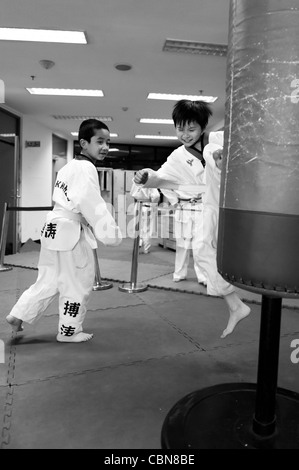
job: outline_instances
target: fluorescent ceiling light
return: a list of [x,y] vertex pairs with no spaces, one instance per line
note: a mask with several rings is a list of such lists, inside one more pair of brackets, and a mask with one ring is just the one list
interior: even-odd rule
[[163,47],[163,51],[170,52],[176,52],[196,54],[205,55],[210,55],[227,56],[227,46],[222,44],[200,43],[202,42],[171,39],[166,39]]
[[164,119],[152,118],[154,119],[148,118],[142,118],[138,121],[141,123],[156,124],[174,124],[172,119]]
[[48,95],[65,96],[75,96],[96,97],[103,97],[104,95],[102,91],[103,90],[99,90],[77,89],[71,89],[49,88],[26,88],[27,91],[31,94],[39,95],[43,95],[50,96]]
[[172,136],[154,135],[135,135],[135,138],[138,139],[153,139],[170,140],[177,140],[177,138],[176,136]]
[[10,133],[4,134],[6,133],[2,133],[1,132],[0,137],[4,137],[8,138],[10,137],[14,137],[17,135],[14,133]]
[[178,101],[182,99],[185,99],[193,101],[204,101],[210,103],[216,102],[215,101],[219,98],[211,96],[195,95],[172,94],[160,93],[149,93],[147,97],[147,99],[167,100],[171,100]]
[[[74,132],[71,132],[71,135],[75,137],[78,137],[78,131]],[[110,137],[118,137],[118,134],[116,133],[110,133]]]
[[53,118],[57,120],[80,120],[95,119],[99,120],[103,122],[112,122],[113,120],[113,118],[109,116],[84,116],[66,115],[52,115]]
[[58,43],[68,43],[83,44],[87,44],[87,40],[84,31],[69,31],[57,30],[35,29],[13,28],[0,28],[0,40],[23,41],[45,42]]

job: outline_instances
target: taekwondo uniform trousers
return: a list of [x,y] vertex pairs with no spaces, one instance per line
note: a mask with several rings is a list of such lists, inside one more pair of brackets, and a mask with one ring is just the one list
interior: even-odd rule
[[[38,268],[38,276],[36,282],[27,290],[22,295],[10,313],[14,317],[31,324],[38,320],[57,295],[59,293],[59,319],[58,332],[66,336],[72,336],[82,331],[82,325],[86,314],[88,298],[91,292],[95,275],[95,267],[94,263],[93,250],[89,242],[86,238],[86,230],[81,226],[80,237],[73,249],[64,251],[51,250],[44,246],[43,241],[46,233],[45,229],[41,241],[41,247]],[[59,219],[52,219],[53,222]],[[75,214],[70,214],[71,218]]]

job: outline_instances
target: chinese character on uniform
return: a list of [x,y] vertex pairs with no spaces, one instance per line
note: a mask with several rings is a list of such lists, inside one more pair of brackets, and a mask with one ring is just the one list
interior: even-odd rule
[[46,225],[45,232],[45,236],[46,238],[50,238],[54,239],[56,234],[57,224],[54,224],[50,223]]
[[64,315],[68,314],[72,317],[76,317],[78,315],[80,306],[82,304],[78,303],[71,303],[68,301],[64,303],[65,308],[64,311]]
[[75,327],[68,326],[62,325],[60,329],[62,335],[67,336],[72,336],[74,334],[75,328]]

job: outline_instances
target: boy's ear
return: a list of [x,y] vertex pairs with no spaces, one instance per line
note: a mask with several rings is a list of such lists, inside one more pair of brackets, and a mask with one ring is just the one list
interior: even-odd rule
[[81,148],[85,148],[85,147],[87,143],[88,142],[84,139],[80,139],[79,143],[81,147]]

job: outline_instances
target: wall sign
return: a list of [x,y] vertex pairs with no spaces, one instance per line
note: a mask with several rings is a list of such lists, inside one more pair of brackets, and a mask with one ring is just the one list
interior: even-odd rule
[[40,141],[25,141],[25,145],[26,149],[28,147],[40,147]]

